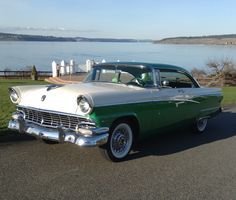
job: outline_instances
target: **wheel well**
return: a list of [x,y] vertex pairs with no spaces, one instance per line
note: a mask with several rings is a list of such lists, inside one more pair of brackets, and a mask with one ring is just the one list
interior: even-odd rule
[[134,116],[123,116],[125,117],[120,117],[115,120],[112,124],[112,126],[117,123],[121,121],[125,121],[130,124],[133,131],[134,135],[134,141],[137,142],[139,138],[139,132],[140,130],[139,123],[136,117]]

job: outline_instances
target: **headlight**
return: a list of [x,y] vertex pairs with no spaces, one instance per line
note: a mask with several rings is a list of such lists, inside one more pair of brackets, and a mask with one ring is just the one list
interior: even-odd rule
[[79,96],[77,99],[77,103],[81,112],[85,114],[89,114],[92,110],[92,107],[87,98],[83,96]]
[[11,101],[16,104],[19,103],[20,99],[20,98],[19,94],[16,92],[17,91],[12,88],[9,88],[9,93]]

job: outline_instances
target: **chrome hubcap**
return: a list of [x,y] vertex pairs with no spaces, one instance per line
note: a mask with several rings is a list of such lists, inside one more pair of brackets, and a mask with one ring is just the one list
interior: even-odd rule
[[128,124],[122,123],[123,124],[119,124],[114,130],[111,137],[111,141],[110,145],[112,153],[115,157],[120,158],[124,157],[128,154],[132,144],[132,131]]
[[197,121],[197,127],[200,132],[204,131],[206,127],[208,119],[204,118],[206,119],[201,119]]
[[119,132],[114,133],[114,138],[113,136],[112,144],[114,151],[119,152],[123,151],[126,146],[126,145],[128,138],[126,133],[125,130],[119,130]]

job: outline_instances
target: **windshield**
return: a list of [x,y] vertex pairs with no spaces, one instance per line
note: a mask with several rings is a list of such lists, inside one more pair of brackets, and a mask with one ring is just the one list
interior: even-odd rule
[[151,69],[145,67],[129,66],[116,66],[111,65],[105,66],[107,65],[103,65],[101,66],[95,66],[90,72],[85,81],[86,82],[107,82],[111,83],[120,84],[132,85],[142,87],[153,87],[154,83],[153,78],[153,74]]

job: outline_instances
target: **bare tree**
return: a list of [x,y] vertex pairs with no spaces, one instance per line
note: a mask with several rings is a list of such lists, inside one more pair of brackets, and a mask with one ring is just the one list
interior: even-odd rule
[[[210,75],[213,79],[208,84],[208,86],[220,85],[221,86],[225,85],[225,81],[227,78],[228,77],[235,77],[234,74],[236,74],[236,66],[232,60],[228,58],[224,58],[226,59],[216,60],[218,59],[212,60],[210,60],[207,64],[208,67],[210,71]],[[234,83],[234,80],[232,80],[232,83]]]
[[195,77],[197,78],[202,77],[206,77],[207,75],[206,71],[202,69],[193,68],[191,71],[191,74]]
[[214,60],[209,60],[207,64],[207,65],[209,68],[212,75],[220,75],[224,74],[225,71],[229,71],[235,69],[235,65],[231,59],[227,58],[219,60],[216,59]]

